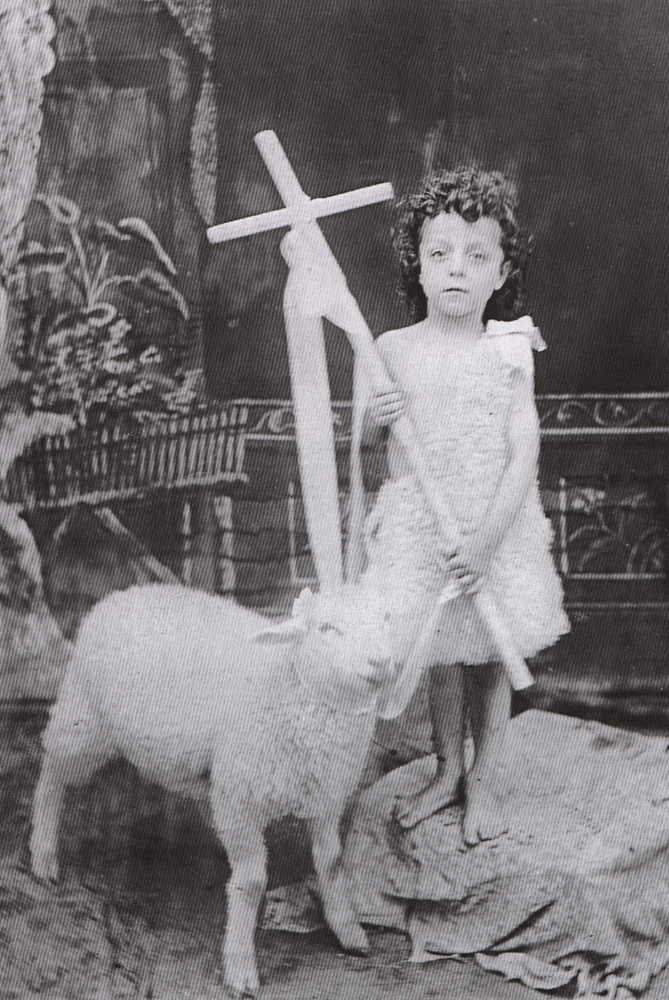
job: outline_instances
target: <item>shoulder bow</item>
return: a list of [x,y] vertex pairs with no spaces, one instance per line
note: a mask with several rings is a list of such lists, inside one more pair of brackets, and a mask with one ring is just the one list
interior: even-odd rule
[[486,325],[486,335],[493,337],[501,336],[509,334],[522,334],[526,336],[532,349],[538,352],[545,350],[547,346],[542,337],[539,330],[534,324],[530,316],[528,315],[512,321],[500,321],[490,320]]

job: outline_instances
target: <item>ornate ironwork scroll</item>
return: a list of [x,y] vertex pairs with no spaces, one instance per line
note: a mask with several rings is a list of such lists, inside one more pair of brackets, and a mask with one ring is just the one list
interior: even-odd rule
[[[554,528],[554,554],[558,568],[565,582],[596,587],[612,584],[646,586],[652,596],[665,591],[667,570],[665,514],[668,492],[665,483],[642,477],[631,479],[573,476],[564,468],[557,487],[542,484],[542,502]],[[544,442],[562,438],[597,437],[614,441],[625,436],[648,436],[652,441],[669,434],[669,394],[592,395],[548,395],[536,397]],[[249,409],[248,436],[249,441],[293,440],[292,408],[289,401],[279,400],[258,401],[244,400]],[[350,440],[350,403],[336,403],[333,407],[336,438],[342,445]],[[299,514],[299,496],[290,498],[294,520]]]
[[544,395],[537,398],[542,434],[547,436],[595,434],[600,435],[633,434],[669,434],[669,394],[624,394],[616,395],[594,394],[577,395]]

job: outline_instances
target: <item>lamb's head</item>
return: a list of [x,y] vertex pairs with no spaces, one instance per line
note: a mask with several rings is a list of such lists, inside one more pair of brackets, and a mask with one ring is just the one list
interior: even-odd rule
[[385,694],[396,680],[397,672],[392,653],[390,616],[378,599],[362,592],[356,587],[347,587],[335,595],[321,594],[315,595],[306,589],[295,602],[291,619],[265,630],[257,636],[257,641],[292,644],[291,652],[297,673],[305,685],[314,695],[334,708],[350,712],[361,712],[372,708],[380,695]]

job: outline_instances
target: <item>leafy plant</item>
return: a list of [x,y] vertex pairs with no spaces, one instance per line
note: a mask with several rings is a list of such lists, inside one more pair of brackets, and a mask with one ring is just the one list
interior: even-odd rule
[[185,412],[192,407],[197,396],[183,378],[182,363],[186,345],[187,302],[172,282],[177,269],[149,225],[141,218],[124,218],[115,225],[103,219],[84,217],[74,202],[62,196],[38,194],[33,202],[45,212],[51,229],[63,231],[63,243],[52,247],[34,240],[27,245],[19,260],[19,280],[26,316],[26,334],[20,348],[18,362],[28,371],[33,407],[71,414],[84,423],[91,411],[163,410]]

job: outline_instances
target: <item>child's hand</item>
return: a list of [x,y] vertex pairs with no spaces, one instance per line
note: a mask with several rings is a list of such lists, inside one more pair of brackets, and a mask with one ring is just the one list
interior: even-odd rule
[[398,390],[376,394],[369,406],[367,412],[368,418],[374,427],[385,427],[389,426],[406,413],[406,404],[403,394]]
[[465,540],[456,553],[446,551],[440,552],[440,562],[448,575],[455,578],[461,587],[464,594],[470,596],[479,592],[489,573],[492,554],[491,547],[478,542]]

